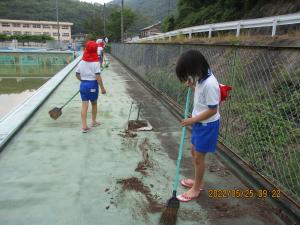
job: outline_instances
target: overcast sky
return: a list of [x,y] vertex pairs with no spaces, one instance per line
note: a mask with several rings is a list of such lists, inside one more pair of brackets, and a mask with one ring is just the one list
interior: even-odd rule
[[102,3],[100,4],[106,3],[111,1],[113,0],[79,0],[81,1],[93,3],[97,2],[95,3]]

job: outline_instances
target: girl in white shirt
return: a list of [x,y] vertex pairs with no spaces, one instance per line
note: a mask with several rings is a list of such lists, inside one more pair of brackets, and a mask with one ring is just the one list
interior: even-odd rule
[[97,49],[97,45],[95,41],[88,41],[82,58],[82,61],[80,62],[76,71],[76,77],[81,81],[80,86],[80,93],[82,101],[81,120],[82,118],[82,132],[85,133],[91,129],[87,125],[87,112],[90,100],[92,107],[92,126],[95,127],[101,124],[96,120],[97,112],[97,101],[99,93],[99,86],[100,86],[102,94],[106,93],[101,77],[100,72],[101,74],[100,64],[98,60]]
[[215,152],[219,131],[219,124],[220,116],[219,112],[220,92],[219,83],[211,71],[206,59],[199,51],[193,50],[189,50],[181,55],[176,66],[176,72],[177,76],[181,82],[185,82],[186,84],[194,89],[194,100],[192,117],[181,121],[182,126],[192,125],[191,149],[195,174],[194,179],[183,179],[180,183],[184,186],[190,188],[188,191],[176,197],[183,202],[187,202],[197,198],[204,187],[203,184],[203,180],[205,169],[205,155],[209,152]]

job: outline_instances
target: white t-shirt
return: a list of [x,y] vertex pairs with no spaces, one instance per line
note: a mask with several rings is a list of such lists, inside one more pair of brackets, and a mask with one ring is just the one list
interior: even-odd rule
[[97,51],[98,56],[101,56],[102,50],[103,52],[103,47],[99,47],[98,46]]
[[210,72],[210,76],[205,79],[206,80],[198,81],[195,88],[194,99],[194,105],[192,114],[192,118],[207,110],[210,108],[216,108],[216,106],[218,110],[216,114],[215,114],[211,117],[205,120],[201,121],[198,122],[203,123],[213,122],[219,120],[220,116],[219,111],[220,93],[219,84],[217,80],[214,75]]
[[81,80],[96,80],[96,74],[100,74],[101,73],[100,64],[99,62],[87,62],[82,60],[79,64],[76,70],[76,73],[80,74]]

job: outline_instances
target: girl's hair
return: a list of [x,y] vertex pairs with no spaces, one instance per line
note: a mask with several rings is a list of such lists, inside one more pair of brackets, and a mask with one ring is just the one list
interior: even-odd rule
[[207,75],[208,71],[209,67],[210,68],[208,63],[204,56],[198,51],[196,50],[190,50],[185,52],[184,52],[180,57],[177,62],[176,69],[176,74],[178,78],[181,82],[186,82],[191,76],[195,81],[195,78],[200,79]]

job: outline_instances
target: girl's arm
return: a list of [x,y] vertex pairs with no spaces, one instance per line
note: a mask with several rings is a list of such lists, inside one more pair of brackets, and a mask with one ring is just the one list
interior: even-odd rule
[[200,122],[209,118],[217,113],[217,107],[215,108],[210,108],[205,111],[194,117],[183,120],[181,122],[182,125],[185,126],[191,125],[195,123]]
[[96,79],[101,89],[101,93],[104,94],[106,94],[106,91],[104,87],[102,79],[100,75],[101,74],[96,74]]
[[76,77],[80,82],[81,80],[81,78],[80,73],[76,73]]

